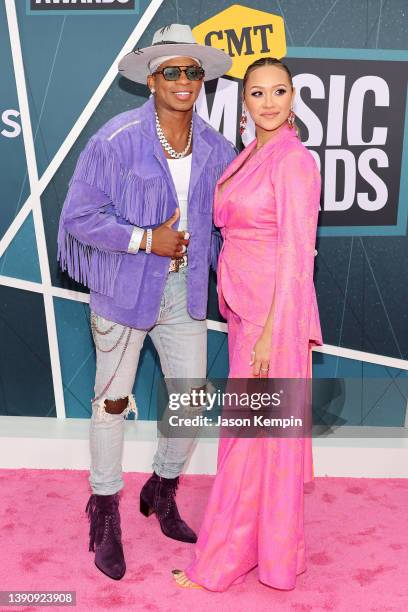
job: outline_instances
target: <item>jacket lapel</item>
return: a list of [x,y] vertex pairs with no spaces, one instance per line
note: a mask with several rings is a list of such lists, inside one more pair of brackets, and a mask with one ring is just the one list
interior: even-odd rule
[[[216,197],[224,199],[244,180],[266,160],[278,150],[277,145],[283,140],[296,135],[295,131],[286,126],[282,126],[278,134],[261,148],[259,151],[254,152],[253,156],[249,160],[248,158],[254,150],[256,146],[256,140],[252,141],[230,165],[226,170],[218,182],[216,190]],[[219,189],[225,181],[227,181],[237,171],[237,178],[232,178],[228,185],[219,194]]]
[[[254,140],[240,153],[226,169],[216,185],[215,198],[225,200],[225,198],[248,174],[253,168],[254,157],[247,161],[248,158],[256,146],[256,141]],[[232,178],[234,174],[239,171],[239,174],[237,178]],[[227,185],[223,187],[224,183],[229,180],[231,179]]]
[[193,138],[192,159],[191,174],[190,179],[188,200],[191,201],[194,190],[205,168],[211,152],[212,148],[203,137],[201,133],[205,130],[205,126],[194,112],[193,117]]
[[154,104],[153,96],[145,103],[144,108],[145,106],[144,120],[142,123],[142,131],[145,137],[152,141],[153,151],[154,156],[157,160],[161,167],[163,172],[163,178],[166,182],[172,194],[175,204],[174,209],[176,208],[178,201],[176,190],[172,179],[167,160],[160,142],[157,136],[155,125]]
[[154,155],[161,166],[163,171],[164,177],[170,189],[177,206],[178,204],[178,199],[176,191],[167,160],[160,142],[157,137],[153,144],[153,149]]
[[220,185],[230,178],[243,163],[248,156],[256,145],[256,141],[254,140],[236,157],[232,161],[225,170],[218,182],[219,186]]
[[[192,202],[192,194],[200,179],[209,158],[212,148],[203,137],[202,133],[206,128],[205,124],[200,119],[196,113],[193,113],[193,142],[191,171],[188,200]],[[178,200],[177,195],[166,157],[156,133],[154,113],[154,102],[151,98],[145,105],[146,111],[145,120],[142,126],[142,130],[145,136],[151,140],[153,144],[153,152],[163,171],[164,178],[167,182],[176,203],[177,205]]]

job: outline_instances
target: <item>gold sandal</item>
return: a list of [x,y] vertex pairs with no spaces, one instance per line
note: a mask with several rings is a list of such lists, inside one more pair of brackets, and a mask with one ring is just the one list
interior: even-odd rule
[[204,588],[200,585],[190,580],[186,575],[184,571],[177,569],[173,569],[172,572],[174,579],[179,586],[183,588],[201,589]]

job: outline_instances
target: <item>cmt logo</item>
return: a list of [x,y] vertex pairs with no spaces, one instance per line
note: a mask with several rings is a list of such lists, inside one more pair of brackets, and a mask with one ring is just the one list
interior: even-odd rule
[[264,56],[271,56],[280,58],[286,55],[286,41],[283,17],[237,5],[232,5],[227,9],[195,27],[193,31],[196,39],[199,43],[218,48],[229,54],[233,61],[232,69],[226,74],[237,78],[242,79],[248,65],[254,61]]

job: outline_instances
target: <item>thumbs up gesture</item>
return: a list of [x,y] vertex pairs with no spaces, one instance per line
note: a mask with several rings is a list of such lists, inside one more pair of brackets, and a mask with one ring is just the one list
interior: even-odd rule
[[[186,251],[189,243],[189,240],[184,237],[188,234],[186,232],[174,230],[172,226],[176,223],[180,216],[180,211],[177,207],[174,214],[163,223],[153,230],[152,235],[152,252],[158,255],[174,258],[181,258]],[[141,243],[141,248],[145,250],[146,242],[146,232]]]

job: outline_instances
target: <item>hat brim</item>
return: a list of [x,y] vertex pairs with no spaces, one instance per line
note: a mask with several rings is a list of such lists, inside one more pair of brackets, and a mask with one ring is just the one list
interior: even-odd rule
[[220,77],[228,72],[232,65],[232,60],[225,52],[210,46],[201,45],[197,43],[168,43],[155,45],[141,49],[137,49],[129,53],[120,60],[118,68],[121,75],[129,79],[138,83],[146,84],[147,77],[150,73],[148,66],[151,61],[156,58],[164,55],[168,55],[184,57],[193,57],[199,59],[205,71],[204,81],[212,80]]

